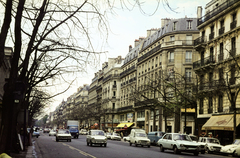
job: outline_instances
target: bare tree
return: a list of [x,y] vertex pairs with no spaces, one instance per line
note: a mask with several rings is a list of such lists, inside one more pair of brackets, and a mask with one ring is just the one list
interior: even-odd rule
[[[38,86],[49,86],[49,83],[55,84],[62,79],[66,81],[65,74],[83,72],[87,63],[93,64],[97,60],[96,56],[104,52],[94,50],[94,44],[91,40],[91,28],[96,28],[104,35],[108,35],[108,26],[106,13],[113,10],[115,2],[107,1],[101,4],[106,7],[99,6],[99,1],[64,1],[58,0],[54,1],[46,0],[39,1],[11,0],[1,1],[2,6],[5,7],[5,15],[0,35],[0,60],[4,60],[4,48],[6,44],[7,37],[9,34],[13,44],[14,50],[9,80],[5,87],[5,92],[3,96],[2,122],[0,132],[0,153],[5,152],[9,152],[15,144],[16,131],[14,131],[16,124],[18,111],[22,108],[28,108],[28,102],[30,99],[32,88]],[[137,6],[141,9],[142,4],[139,0],[134,2],[131,6]],[[14,100],[18,100],[18,106],[15,106]],[[124,8],[125,6],[124,0],[121,3]],[[21,94],[19,96],[13,94]],[[168,4],[166,0],[164,2]]]

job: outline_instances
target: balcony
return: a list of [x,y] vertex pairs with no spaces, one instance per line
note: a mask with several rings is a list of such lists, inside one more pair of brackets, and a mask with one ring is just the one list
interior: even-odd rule
[[132,110],[133,108],[132,104],[131,106],[127,106],[119,108],[118,107],[118,111],[123,111]]
[[116,89],[117,87],[117,85],[113,85],[113,87],[111,88]]
[[222,12],[229,7],[230,7],[236,3],[240,1],[238,0],[230,0],[232,1],[227,1],[223,3],[216,8],[210,12],[204,15],[203,17],[199,18],[198,17],[197,26],[198,26],[205,22],[206,22],[212,18],[213,17],[217,15]]
[[225,27],[223,27],[219,29],[219,35],[222,35],[224,33],[225,29]]
[[201,36],[203,37],[198,37],[198,38],[194,40],[194,46],[198,46],[196,45],[202,44],[206,42],[206,36]]
[[235,28],[236,28],[237,21],[236,20],[230,23],[230,28],[231,30]]
[[209,40],[215,39],[214,38],[214,32],[213,32],[209,34]]
[[207,57],[202,60],[197,61],[193,63],[193,67],[194,69],[199,68],[205,66],[207,66],[209,64],[214,64],[215,62],[214,56],[213,55],[208,57]]
[[225,81],[223,79],[219,79],[217,80],[213,80],[206,83],[201,83],[198,88],[199,88],[200,91],[205,90],[203,91],[215,90],[222,89],[220,88],[225,87]]
[[149,56],[153,54],[159,50],[161,49],[161,45],[158,45],[158,46],[154,48],[150,51],[139,58],[138,57],[138,62],[142,61],[143,60]]
[[133,66],[129,68],[121,73],[120,72],[120,77],[122,77],[130,73],[134,70],[135,70],[135,65],[133,65]]

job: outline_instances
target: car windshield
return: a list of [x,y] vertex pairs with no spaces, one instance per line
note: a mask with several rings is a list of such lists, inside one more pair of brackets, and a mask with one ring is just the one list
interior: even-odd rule
[[180,140],[191,141],[191,139],[188,135],[180,134],[174,134],[173,137],[174,140]]
[[193,140],[191,141],[198,141],[197,137],[193,136],[191,136],[189,137]]
[[236,140],[238,139],[236,139],[233,144],[236,145],[240,145],[240,139]]
[[69,134],[69,131],[67,130],[59,130],[58,133],[61,134]]
[[50,132],[55,132],[55,130],[51,130]]
[[104,136],[104,132],[102,131],[92,131],[92,133],[91,131],[92,135],[99,135]]
[[117,133],[112,134],[115,136],[119,136],[119,134]]
[[77,130],[77,127],[70,127],[71,130]]
[[218,140],[216,139],[207,139],[207,143],[211,143],[220,144]]
[[107,135],[113,135],[111,133],[107,133]]
[[136,137],[146,137],[146,134],[144,133],[136,133]]

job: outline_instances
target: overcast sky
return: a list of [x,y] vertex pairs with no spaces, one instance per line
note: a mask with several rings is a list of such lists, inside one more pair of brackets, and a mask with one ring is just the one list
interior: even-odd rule
[[[145,14],[140,11],[137,7],[130,11],[126,9],[121,9],[115,10],[116,14],[108,17],[111,31],[109,33],[107,44],[103,49],[109,53],[102,56],[100,63],[96,68],[90,68],[86,71],[89,73],[79,75],[74,83],[69,90],[65,93],[56,97],[55,98],[53,104],[52,103],[47,112],[54,111],[56,107],[60,104],[62,100],[65,100],[72,94],[78,91],[76,89],[84,84],[91,84],[91,81],[94,76],[94,73],[101,69],[101,63],[106,62],[108,58],[115,58],[120,55],[124,57],[128,54],[129,45],[134,46],[134,41],[140,37],[146,37],[148,29],[161,27],[161,18],[170,18],[175,19],[187,17],[193,18],[197,18],[197,7],[202,5],[203,11],[202,15],[204,15],[204,11],[205,5],[211,0],[168,0],[169,4],[175,11],[175,12],[172,11],[162,2],[166,0],[162,0],[158,8],[157,5],[157,0],[145,0],[146,2],[141,6]],[[52,93],[54,93],[61,90],[58,86]],[[157,11],[155,13],[156,7]],[[64,87],[61,88],[64,89]]]

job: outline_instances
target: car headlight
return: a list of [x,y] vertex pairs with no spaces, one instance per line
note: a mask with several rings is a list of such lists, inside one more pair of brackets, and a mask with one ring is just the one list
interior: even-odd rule
[[213,147],[212,146],[208,147],[212,150],[213,150]]

